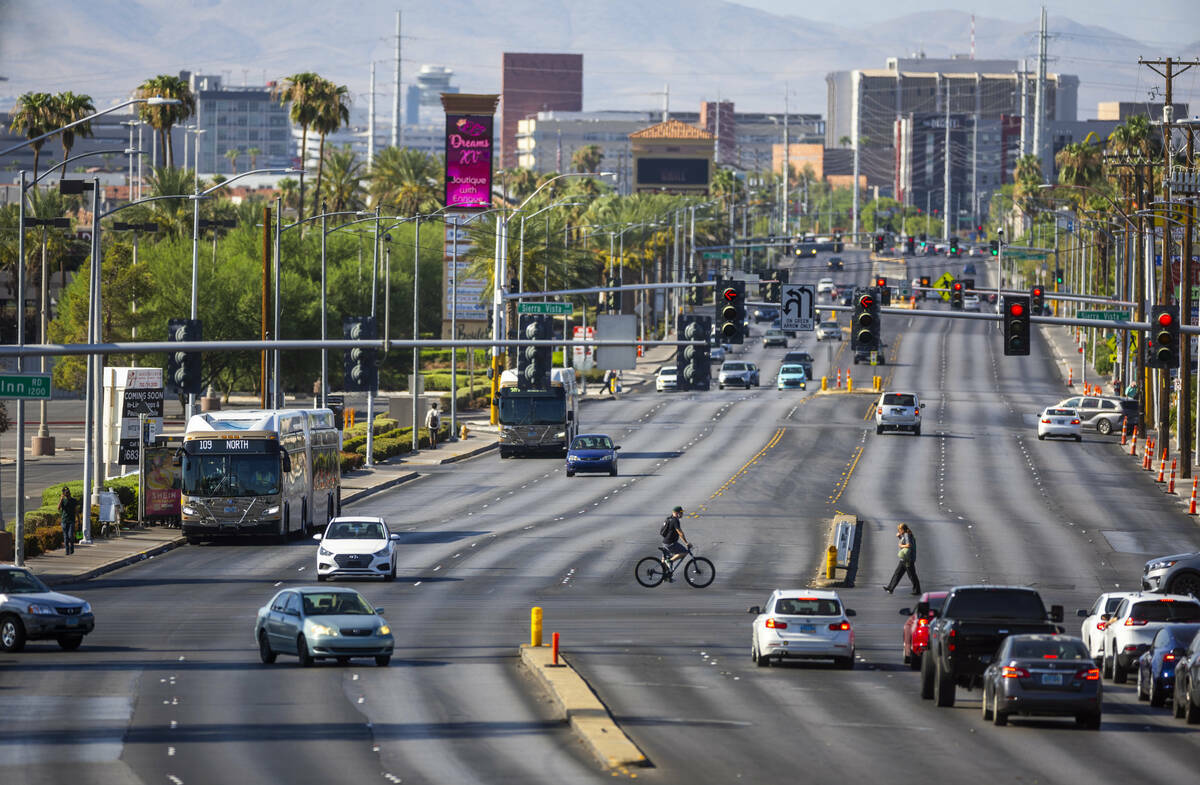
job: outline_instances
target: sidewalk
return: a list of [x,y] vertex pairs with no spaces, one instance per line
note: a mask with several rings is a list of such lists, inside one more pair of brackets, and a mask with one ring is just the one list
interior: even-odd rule
[[[70,557],[61,549],[27,559],[26,566],[48,584],[54,585],[87,580],[145,559],[154,557],[185,544],[180,529],[156,525],[123,531],[121,536],[106,539],[95,538],[93,545],[79,545]],[[496,449],[498,437],[496,429],[488,424],[488,413],[484,411],[459,415],[459,426],[468,425],[467,439],[456,439],[440,445],[436,450],[428,450],[396,456],[375,466],[346,473],[342,477],[342,503],[348,504],[421,476],[421,468],[457,462]],[[45,459],[79,463],[78,455]]]

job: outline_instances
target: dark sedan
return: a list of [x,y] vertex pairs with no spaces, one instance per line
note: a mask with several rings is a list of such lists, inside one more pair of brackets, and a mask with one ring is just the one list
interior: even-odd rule
[[618,475],[618,459],[617,452],[621,447],[614,445],[609,436],[602,434],[583,434],[575,437],[568,450],[566,461],[566,476],[570,477],[579,472],[606,472],[611,476]]
[[1196,634],[1192,639],[1183,655],[1177,660],[1175,668],[1175,681],[1173,693],[1173,711],[1176,718],[1185,718],[1188,724],[1200,724],[1200,672],[1200,634]]
[[24,647],[27,640],[54,639],[64,651],[78,649],[85,635],[94,629],[94,617],[90,603],[75,597],[53,591],[28,570],[16,566],[0,565],[0,652],[20,652]]
[[1004,726],[1012,715],[1037,716],[1074,716],[1077,723],[1089,729],[1100,730],[1102,714],[1102,687],[1099,670],[1081,639],[1067,636],[1040,634],[1028,635],[1022,634],[1005,637],[983,677],[982,716],[996,725]]
[[1148,700],[1151,706],[1158,707],[1164,706],[1167,699],[1174,695],[1175,670],[1180,660],[1187,652],[1189,642],[1200,632],[1200,624],[1176,624],[1166,626],[1160,629],[1147,649],[1138,660],[1137,695],[1139,700]]

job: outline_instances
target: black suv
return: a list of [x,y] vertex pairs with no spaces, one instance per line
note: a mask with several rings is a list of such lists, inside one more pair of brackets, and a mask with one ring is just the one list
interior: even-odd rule
[[782,365],[793,363],[803,365],[806,377],[810,380],[814,380],[813,369],[814,359],[811,354],[805,351],[790,351],[785,354],[781,364]]
[[840,271],[844,269],[843,260],[839,257],[831,257],[827,263],[827,269],[833,271]]

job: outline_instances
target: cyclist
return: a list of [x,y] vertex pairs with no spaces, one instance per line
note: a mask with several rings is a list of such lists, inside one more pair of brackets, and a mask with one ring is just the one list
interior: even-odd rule
[[690,543],[685,536],[680,524],[683,512],[683,507],[676,505],[671,514],[665,519],[660,529],[660,534],[662,538],[662,546],[668,553],[671,566],[682,557],[687,555]]

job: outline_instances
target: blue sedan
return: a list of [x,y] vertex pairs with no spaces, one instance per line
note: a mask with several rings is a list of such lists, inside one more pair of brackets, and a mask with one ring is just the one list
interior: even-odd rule
[[621,448],[614,445],[610,437],[603,434],[583,434],[575,437],[570,446],[567,454],[566,475],[571,478],[577,472],[607,472],[612,477],[618,475],[618,457],[616,453]]
[[1142,654],[1138,661],[1137,696],[1139,700],[1148,700],[1151,706],[1162,707],[1174,694],[1175,666],[1187,652],[1190,641],[1200,633],[1200,624],[1165,624],[1155,636],[1148,650]]

